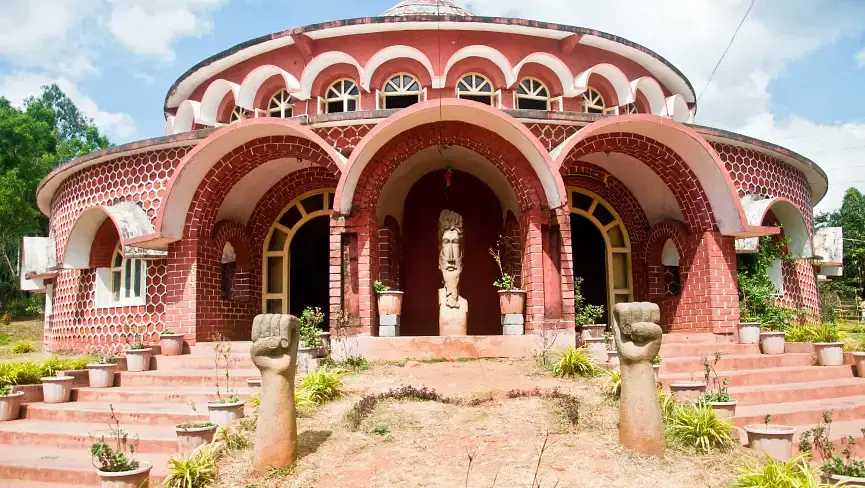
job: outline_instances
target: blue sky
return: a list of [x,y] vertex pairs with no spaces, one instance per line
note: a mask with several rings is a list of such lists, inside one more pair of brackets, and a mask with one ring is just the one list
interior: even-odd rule
[[[203,59],[248,39],[301,25],[337,19],[378,15],[397,0],[319,0],[312,2],[285,0],[30,0],[0,4],[0,94],[17,104],[44,84],[56,81],[116,144],[164,134],[163,100],[169,87],[188,68]],[[827,210],[838,206],[844,190],[852,184],[865,191],[865,17],[865,2],[848,0],[759,0],[701,101],[696,123],[736,131],[784,145],[813,158],[830,175],[830,193],[817,209]],[[602,3],[595,0],[473,0],[458,2],[482,15],[506,15],[598,28],[648,46],[678,66],[689,77],[699,94],[747,7],[749,0],[610,0]]]

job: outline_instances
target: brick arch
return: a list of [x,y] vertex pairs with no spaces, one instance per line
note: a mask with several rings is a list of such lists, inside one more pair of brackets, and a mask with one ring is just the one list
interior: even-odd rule
[[645,244],[645,256],[647,263],[647,269],[649,277],[649,297],[653,299],[664,296],[665,292],[664,288],[663,267],[661,259],[664,245],[668,240],[672,239],[680,256],[680,275],[683,286],[686,281],[688,269],[687,262],[693,251],[687,238],[688,231],[681,222],[673,221],[663,221],[653,226]]
[[610,153],[615,152],[630,156],[642,162],[656,173],[672,192],[681,209],[690,232],[698,232],[716,230],[717,225],[713,211],[709,204],[709,199],[693,170],[677,153],[667,146],[641,134],[614,132],[589,136],[572,149],[562,162],[562,169],[566,170],[580,164],[579,160],[587,155],[602,152]]
[[[230,243],[236,252],[236,260],[231,271],[231,289],[229,301],[250,302],[250,291],[252,284],[251,273],[252,275],[250,254],[251,248],[246,229],[243,225],[233,220],[223,220],[218,223],[214,229],[213,250],[216,254],[221,279],[222,265],[221,259],[226,243]],[[227,305],[229,309],[233,307]]]
[[542,207],[544,190],[536,174],[526,158],[506,140],[494,132],[481,127],[463,122],[450,121],[417,126],[401,133],[382,146],[362,172],[355,191],[352,208],[373,213],[383,187],[396,168],[410,157],[423,149],[440,144],[464,147],[484,157],[491,163],[505,176],[515,193],[522,212]]
[[296,136],[272,136],[255,139],[236,148],[224,156],[213,166],[199,185],[194,195],[191,206],[186,218],[184,237],[189,238],[210,237],[213,231],[216,217],[223,202],[230,191],[241,179],[258,166],[269,161],[286,158],[297,158],[310,161],[336,176],[341,172],[333,159],[314,142]]

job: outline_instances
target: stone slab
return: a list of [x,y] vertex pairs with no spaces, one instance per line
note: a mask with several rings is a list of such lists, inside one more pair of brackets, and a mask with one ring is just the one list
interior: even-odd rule
[[393,326],[400,327],[400,315],[380,315],[379,320],[379,326]]
[[399,337],[400,333],[400,327],[397,325],[381,325],[379,328],[379,337]]
[[504,326],[512,325],[516,325],[523,326],[525,322],[524,315],[520,314],[502,314],[501,317],[501,324]]
[[520,324],[507,324],[503,326],[503,335],[508,336],[519,336],[524,335],[524,325]]

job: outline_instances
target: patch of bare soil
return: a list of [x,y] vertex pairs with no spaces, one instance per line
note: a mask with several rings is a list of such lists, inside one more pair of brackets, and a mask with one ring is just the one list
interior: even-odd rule
[[[340,401],[325,406],[309,417],[298,419],[301,456],[292,474],[261,479],[251,475],[249,452],[227,457],[221,461],[219,487],[319,487],[323,488],[410,487],[530,487],[534,479],[543,487],[725,487],[731,484],[734,465],[741,462],[741,451],[705,456],[695,456],[671,450],[663,461],[623,450],[617,443],[617,405],[602,395],[603,380],[560,380],[539,372],[529,360],[485,361],[398,365],[378,365],[365,373],[345,378],[349,394]],[[431,388],[446,395],[467,398],[491,396],[495,399],[477,406],[464,406],[427,402],[381,402],[356,432],[343,423],[343,416],[364,393],[377,393],[405,385]],[[504,393],[513,389],[558,388],[581,399],[580,426],[573,428],[553,401],[536,398],[507,399]]]

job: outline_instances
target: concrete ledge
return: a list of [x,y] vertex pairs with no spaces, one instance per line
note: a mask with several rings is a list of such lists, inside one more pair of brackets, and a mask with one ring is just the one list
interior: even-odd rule
[[379,338],[391,338],[400,336],[400,329],[399,325],[380,325],[379,330]]

